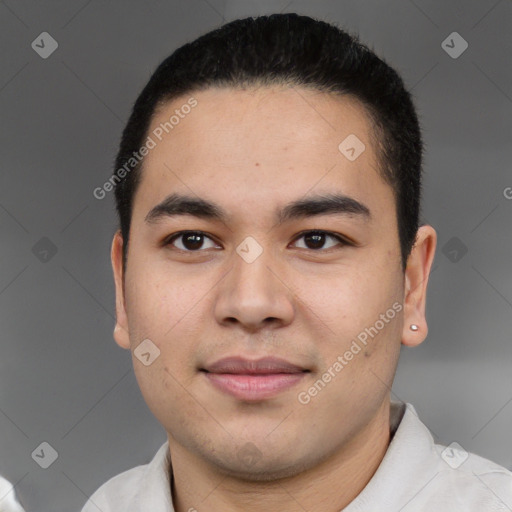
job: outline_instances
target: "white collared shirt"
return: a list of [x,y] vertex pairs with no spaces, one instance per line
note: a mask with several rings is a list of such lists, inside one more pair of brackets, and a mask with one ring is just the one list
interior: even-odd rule
[[[390,428],[394,434],[383,459],[374,475],[362,491],[342,512],[512,512],[512,472],[480,456],[466,452],[455,446],[447,447],[435,444],[432,436],[427,428],[420,420],[413,406],[409,403],[391,402]],[[139,512],[174,512],[169,474],[170,460],[169,446],[167,441],[160,448],[149,464],[136,467],[111,478],[92,495],[81,512]]]

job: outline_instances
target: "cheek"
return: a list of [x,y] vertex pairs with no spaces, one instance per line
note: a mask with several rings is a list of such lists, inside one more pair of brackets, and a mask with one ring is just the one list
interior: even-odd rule
[[172,336],[185,318],[190,314],[202,293],[201,282],[185,278],[184,274],[159,268],[157,264],[150,264],[148,268],[134,269],[133,275],[137,276],[135,280],[130,281],[126,294],[129,325],[130,331],[135,336],[141,334],[154,340],[158,345],[166,343],[167,339]]
[[324,352],[325,363],[329,365],[335,361],[338,355],[346,354],[350,367],[358,367],[376,364],[377,360],[382,361],[395,359],[396,348],[399,344],[401,329],[401,312],[403,308],[398,286],[399,276],[394,274],[389,267],[383,268],[376,266],[356,271],[352,268],[330,276],[328,280],[310,279],[310,286],[303,286],[301,293],[304,302],[309,307],[304,309],[304,313],[326,336],[316,336],[317,347]]
[[168,369],[164,359],[160,356],[151,366],[147,367],[140,364],[139,361],[134,360],[134,368],[137,381],[141,392],[147,405],[156,418],[165,425],[169,420],[169,413],[178,409],[178,404],[181,404],[186,398],[182,396],[183,390],[186,386],[181,375],[176,374],[175,367]]
[[[183,300],[180,295],[171,293],[169,289],[159,286],[153,287],[146,281],[145,291],[140,290],[136,300],[136,310],[133,306],[129,322],[133,364],[135,373],[141,392],[153,413],[158,417],[161,411],[174,409],[173,405],[186,398],[181,396],[183,390],[187,388],[196,372],[195,363],[196,342],[199,338],[193,330],[200,319],[194,317],[192,310],[186,317],[183,308]],[[139,359],[137,355],[141,350],[137,351],[143,340],[151,340],[151,357],[155,359],[147,366],[144,363],[144,358]]]
[[352,267],[343,267],[337,268],[333,266],[329,271],[321,275],[311,273],[307,278],[303,275],[295,277],[293,290],[298,306],[302,304],[306,306],[303,311],[311,318],[331,329],[331,334],[343,334],[372,317],[373,311],[377,310],[382,300],[380,296],[381,291],[377,289],[372,278],[366,273]]

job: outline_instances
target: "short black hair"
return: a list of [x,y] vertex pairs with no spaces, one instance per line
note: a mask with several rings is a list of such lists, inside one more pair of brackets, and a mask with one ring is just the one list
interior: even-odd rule
[[[125,167],[144,143],[154,114],[165,103],[186,94],[212,87],[242,88],[253,86],[291,85],[354,98],[364,106],[371,122],[380,175],[392,188],[394,192],[403,271],[415,240],[419,224],[423,146],[418,119],[411,96],[398,73],[359,40],[357,35],[351,34],[332,24],[294,13],[285,13],[234,20],[178,48],[158,66],[135,102],[131,114],[122,134],[119,150],[115,162],[116,170]],[[143,163],[143,158],[115,186],[116,205],[123,242],[123,266],[126,265],[133,200],[140,180]]]

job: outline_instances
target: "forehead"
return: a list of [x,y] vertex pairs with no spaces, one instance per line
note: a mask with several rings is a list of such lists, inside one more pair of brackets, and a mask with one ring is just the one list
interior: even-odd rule
[[[232,144],[230,155],[251,154],[264,156],[268,149],[272,151],[272,162],[278,152],[279,146],[284,147],[290,152],[316,155],[323,150],[332,155],[333,150],[338,151],[337,142],[341,142],[340,137],[353,134],[366,141],[373,135],[372,126],[366,110],[358,100],[352,96],[335,95],[296,86],[264,86],[245,89],[221,88],[211,88],[177,98],[160,106],[154,113],[149,133],[157,132],[158,142],[171,142],[170,138],[185,139],[192,135],[200,143],[193,148],[214,152],[220,142],[224,146]],[[192,109],[187,107],[192,97],[197,105]],[[236,146],[235,142],[243,142],[242,146]],[[208,145],[213,140],[216,144]],[[286,154],[286,159],[292,158]]]
[[175,191],[202,196],[223,195],[228,202],[255,206],[269,201],[270,193],[278,190],[284,201],[286,194],[295,199],[313,189],[325,191],[335,187],[337,191],[355,197],[378,193],[384,201],[393,200],[391,189],[382,179],[379,173],[371,122],[365,108],[352,97],[332,95],[305,88],[277,86],[246,89],[212,88],[182,96],[164,104],[155,112],[147,135],[152,139],[154,146],[144,160],[141,182],[135,200],[134,211],[138,203],[147,209],[170,193]]

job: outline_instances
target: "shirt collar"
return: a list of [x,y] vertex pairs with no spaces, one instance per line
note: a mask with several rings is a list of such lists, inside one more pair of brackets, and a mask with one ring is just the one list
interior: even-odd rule
[[171,488],[172,474],[170,454],[168,440],[159,449],[150,463],[145,466],[145,470],[141,480],[140,487],[135,495],[128,512],[139,512],[142,510],[150,510],[153,512],[175,512],[173,505],[171,494]]
[[391,402],[390,426],[392,435],[394,427],[396,429],[384,457],[373,476],[363,490],[348,506],[344,508],[342,512],[377,512],[402,510],[438,472],[438,466],[439,458],[435,450],[435,443],[429,430],[420,420],[415,409],[411,403]]

